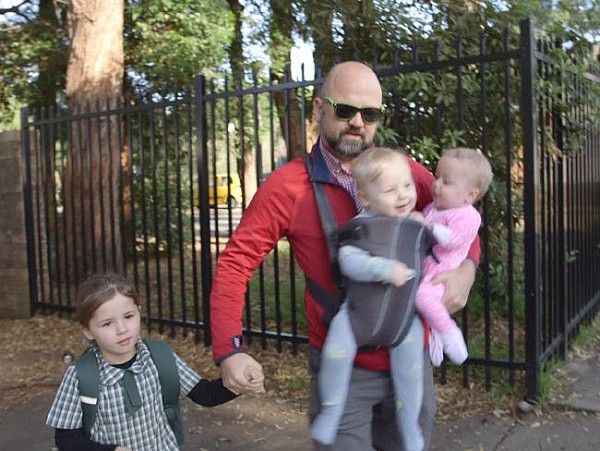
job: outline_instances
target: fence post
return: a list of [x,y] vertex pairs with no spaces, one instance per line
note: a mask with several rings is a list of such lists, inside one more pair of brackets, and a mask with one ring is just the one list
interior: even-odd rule
[[208,347],[211,343],[210,316],[210,295],[212,283],[212,271],[210,225],[208,190],[208,137],[206,119],[205,97],[206,93],[206,80],[204,76],[197,76],[195,81],[196,145],[196,154],[199,190],[199,202],[200,208],[199,213],[201,248],[201,269],[202,291],[202,301],[204,332],[204,345]]
[[[556,263],[559,276],[557,282],[557,297],[556,301],[559,332],[562,337],[561,343],[558,349],[558,355],[560,359],[565,360],[569,346],[568,313],[568,305],[566,292],[568,272],[569,268],[566,261],[567,249],[566,233],[571,232],[566,229],[568,211],[565,207],[565,181],[569,178],[566,176],[567,158],[562,151],[556,162],[558,166],[557,175],[558,180],[556,192],[556,209],[559,213],[556,218],[558,223],[557,229],[557,250]],[[552,112],[553,128],[553,137],[559,149],[564,149],[564,125],[561,113],[554,108]],[[565,101],[564,95],[565,85],[564,75],[560,65],[556,65],[555,69],[558,73],[555,79],[559,81],[560,90],[557,95],[559,104]],[[554,43],[555,48],[561,48],[561,42],[557,39]]]
[[539,256],[538,237],[540,232],[539,189],[539,160],[537,137],[538,122],[535,82],[537,68],[535,51],[536,45],[534,30],[534,21],[527,19],[520,22],[521,74],[521,111],[523,142],[524,174],[524,215],[525,219],[524,236],[524,261],[525,271],[526,337],[527,399],[536,399],[539,392],[540,360],[539,352],[540,348],[540,335],[538,310],[539,292]]
[[25,177],[23,189],[24,195],[25,223],[26,229],[27,253],[28,267],[31,314],[33,315],[37,309],[38,300],[37,283],[37,274],[35,245],[34,222],[32,191],[30,139],[29,124],[29,109],[26,107],[21,109],[21,139],[23,154],[23,160],[25,172]]

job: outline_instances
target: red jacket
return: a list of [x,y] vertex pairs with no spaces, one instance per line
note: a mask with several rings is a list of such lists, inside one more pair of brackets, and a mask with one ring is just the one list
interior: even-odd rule
[[[290,162],[272,173],[261,186],[255,195],[223,252],[219,256],[210,299],[211,325],[214,360],[219,362],[231,354],[242,351],[246,348],[242,342],[242,312],[247,284],[262,260],[274,247],[280,238],[286,237],[293,251],[298,264],[305,274],[306,282],[304,301],[308,325],[309,344],[322,348],[328,328],[322,317],[331,318],[337,309],[339,300],[334,297],[335,285],[331,271],[331,266],[312,187],[303,160],[299,158]],[[319,147],[315,146],[312,151],[313,165],[313,178],[326,184],[326,190],[339,227],[357,214],[354,203],[350,195],[334,181],[324,161]],[[417,188],[417,210],[421,210],[432,201],[432,186],[433,178],[426,168],[409,158],[413,178]],[[386,348],[357,354],[355,363],[364,368],[376,371],[389,370],[389,358]],[[480,254],[479,241],[475,240],[469,255],[477,262]]]

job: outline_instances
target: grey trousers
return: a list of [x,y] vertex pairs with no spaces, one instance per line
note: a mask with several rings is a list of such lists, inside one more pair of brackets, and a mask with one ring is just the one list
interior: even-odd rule
[[[348,397],[336,440],[334,444],[330,446],[315,444],[315,449],[319,451],[365,451],[373,449],[384,451],[404,451],[395,416],[393,384],[390,375],[386,373],[370,371],[354,367],[352,372]],[[426,450],[430,444],[436,408],[435,393],[433,382],[433,371],[427,350],[424,350],[424,374],[423,401],[419,421],[422,429]],[[320,353],[318,349],[311,347],[309,354],[309,367],[311,375],[311,393],[309,411],[309,415],[311,422],[319,411],[320,407],[318,384],[318,378],[320,359]]]

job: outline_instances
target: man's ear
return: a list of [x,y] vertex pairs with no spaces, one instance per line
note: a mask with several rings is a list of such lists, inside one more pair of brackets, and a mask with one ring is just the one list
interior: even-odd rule
[[313,103],[313,116],[316,122],[320,121],[321,117],[323,113],[322,109],[323,107],[323,102],[322,98],[318,96],[314,98]]

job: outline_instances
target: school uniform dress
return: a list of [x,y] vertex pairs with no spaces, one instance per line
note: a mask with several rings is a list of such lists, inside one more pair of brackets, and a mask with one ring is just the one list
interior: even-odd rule
[[[179,450],[177,440],[169,425],[163,408],[162,395],[158,372],[147,347],[142,340],[138,340],[137,345],[138,352],[135,361],[128,370],[119,369],[107,363],[96,348],[93,349],[99,364],[99,379],[100,385],[97,403],[97,410],[95,420],[90,432],[90,437],[93,441],[103,444],[112,444],[126,446],[133,450],[150,451]],[[64,429],[78,429],[83,427],[83,415],[76,370],[74,365],[67,369],[49,413],[46,423],[53,428]],[[123,397],[122,379],[125,371],[132,371],[143,405],[132,414],[127,414]],[[185,397],[200,380],[200,376],[175,354],[175,358],[180,382],[180,398]]]

